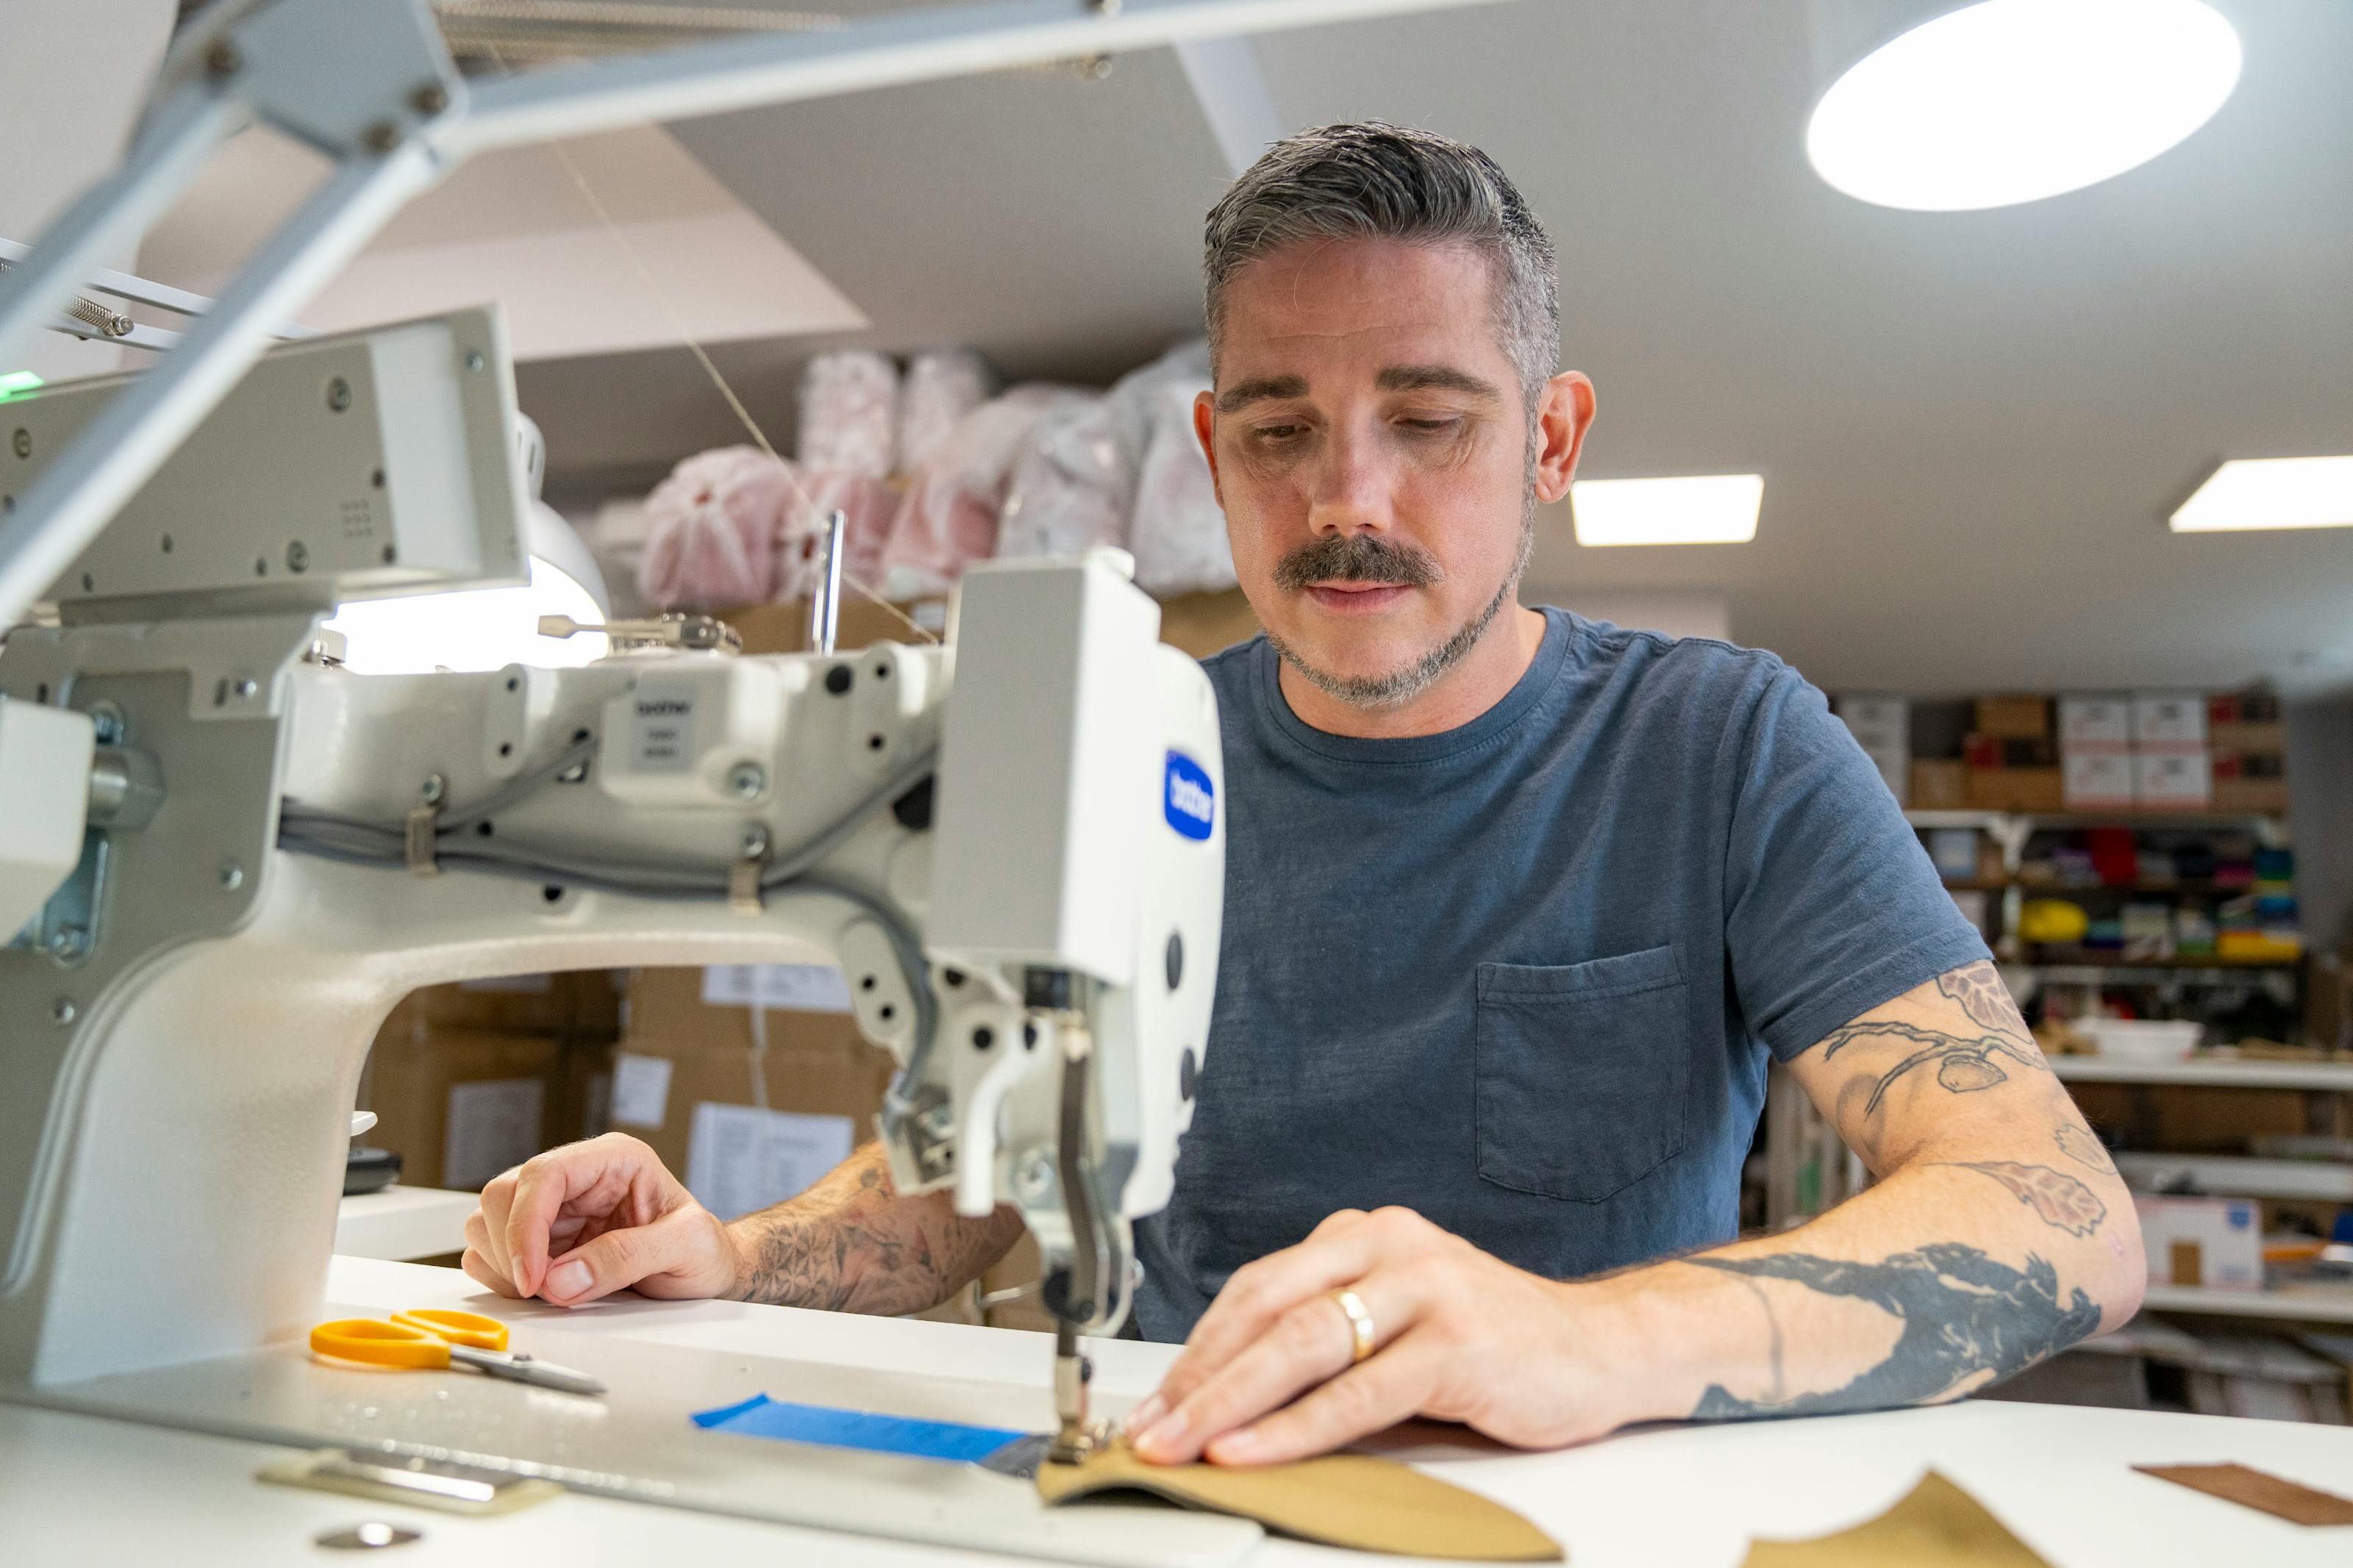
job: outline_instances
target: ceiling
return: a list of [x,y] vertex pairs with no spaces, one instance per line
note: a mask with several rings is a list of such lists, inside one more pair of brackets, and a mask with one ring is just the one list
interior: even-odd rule
[[[1585,460],[1589,477],[1759,470],[1767,481],[1757,540],[1746,546],[1591,550],[1576,545],[1563,508],[1542,515],[1530,596],[1720,603],[1737,639],[1779,650],[1823,686],[1920,689],[2228,684],[2274,671],[2309,686],[2353,679],[2353,532],[2171,536],[2162,520],[2223,457],[2353,451],[2353,8],[2337,0],[2217,0],[2247,45],[2244,79],[2215,121],[2163,158],[2098,187],[2026,206],[1976,214],[1906,214],[1858,205],[1819,183],[1800,150],[1821,56],[1851,58],[1853,25],[1882,0],[1522,0],[1261,37],[1256,47],[1276,114],[1290,126],[1379,116],[1476,142],[1509,168],[1560,245],[1566,363],[1594,375],[1602,410]],[[821,345],[977,343],[1011,374],[1103,382],[1198,328],[1198,221],[1230,170],[1173,54],[1123,56],[1107,79],[1012,72],[715,117],[670,126],[680,146],[867,325],[775,331],[712,347],[756,418],[788,431],[797,368]],[[638,485],[689,450],[742,438],[725,404],[680,347],[542,358],[519,371],[523,405],[545,427],[559,483]]]

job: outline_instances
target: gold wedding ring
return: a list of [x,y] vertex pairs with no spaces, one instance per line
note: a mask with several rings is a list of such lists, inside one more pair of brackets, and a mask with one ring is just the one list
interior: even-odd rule
[[1328,1297],[1336,1304],[1346,1318],[1352,1337],[1351,1364],[1360,1363],[1374,1353],[1377,1342],[1376,1331],[1372,1317],[1358,1295],[1351,1289],[1338,1289],[1327,1292]]

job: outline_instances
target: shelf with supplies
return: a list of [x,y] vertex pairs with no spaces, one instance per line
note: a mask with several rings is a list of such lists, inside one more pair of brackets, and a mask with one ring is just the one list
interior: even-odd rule
[[2028,944],[2020,962],[2035,968],[2110,972],[2169,972],[2179,974],[2211,974],[2223,983],[2237,983],[2249,972],[2295,971],[2303,967],[2303,956],[2270,958],[2228,958],[2214,954],[2191,954],[2156,958],[2129,958],[2115,951],[2046,944]]
[[2254,1290],[2153,1284],[2147,1287],[2142,1310],[2208,1315],[2275,1319],[2306,1322],[2353,1323],[2353,1285],[2301,1284]]
[[2290,1061],[2265,1058],[2241,1058],[2212,1055],[2177,1059],[2136,1060],[2093,1055],[2061,1055],[2048,1058],[2054,1074],[2063,1081],[2178,1085],[2353,1093],[2353,1060]]
[[2250,1158],[2246,1156],[2122,1152],[2112,1156],[2120,1172],[2136,1191],[2353,1204],[2353,1163],[2335,1160]]

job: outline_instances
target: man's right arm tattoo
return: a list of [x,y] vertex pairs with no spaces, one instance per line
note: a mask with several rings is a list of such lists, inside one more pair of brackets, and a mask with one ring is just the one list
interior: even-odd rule
[[733,1222],[747,1259],[742,1298],[765,1303],[892,1315],[923,1310],[945,1300],[1002,1256],[1020,1236],[1021,1221],[1010,1208],[977,1220],[955,1215],[951,1195],[940,1192],[902,1198],[894,1189],[881,1144],[871,1144],[797,1198]]

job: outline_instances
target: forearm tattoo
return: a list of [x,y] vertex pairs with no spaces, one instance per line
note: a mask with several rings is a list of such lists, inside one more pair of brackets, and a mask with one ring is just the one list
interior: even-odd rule
[[2031,1253],[2022,1272],[1990,1258],[1979,1249],[1957,1243],[1934,1243],[1869,1264],[1788,1252],[1743,1258],[1695,1257],[1685,1262],[1748,1278],[1790,1280],[1822,1294],[1867,1300],[1902,1321],[1899,1340],[1886,1357],[1838,1389],[1772,1401],[1737,1397],[1719,1384],[1709,1386],[1692,1413],[1694,1420],[1825,1414],[1939,1402],[1983,1388],[2085,1338],[2100,1325],[2101,1308],[2079,1287],[2063,1307],[2052,1264]]
[[2033,1037],[1992,963],[1978,961],[1937,976],[1936,984],[1940,993],[1957,1003],[1973,1022],[1987,1030],[2006,1033],[2029,1041]]
[[1020,1234],[1021,1220],[1009,1209],[978,1220],[958,1215],[947,1193],[901,1197],[892,1182],[881,1144],[867,1145],[804,1194],[734,1223],[751,1260],[743,1284],[744,1299],[765,1303],[892,1315],[927,1310],[948,1299],[1004,1254]]
[[2116,1174],[2116,1169],[2105,1146],[2096,1136],[2074,1122],[2062,1121],[2053,1129],[2054,1140],[2061,1151],[2076,1163],[2101,1173]]
[[2106,1208],[2090,1188],[2079,1181],[2049,1166],[1995,1161],[1951,1163],[1953,1168],[1976,1171],[2000,1184],[2047,1224],[2079,1237],[2091,1236],[2105,1217]]

